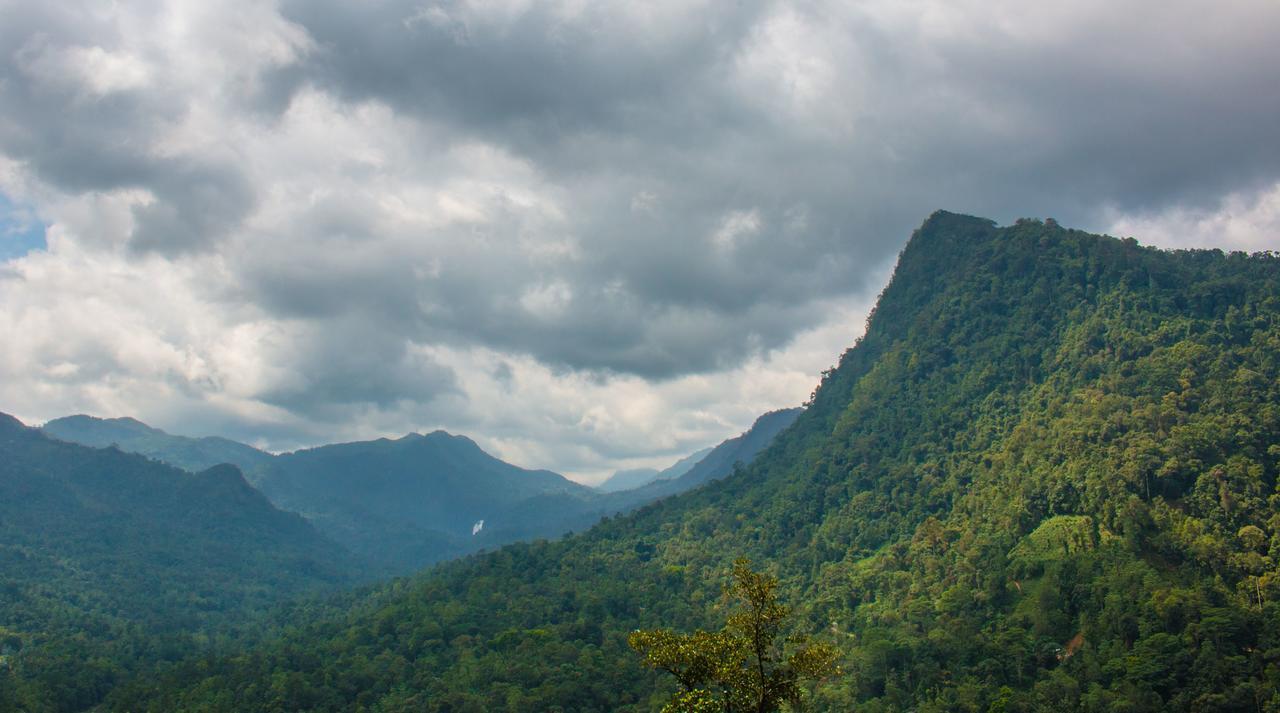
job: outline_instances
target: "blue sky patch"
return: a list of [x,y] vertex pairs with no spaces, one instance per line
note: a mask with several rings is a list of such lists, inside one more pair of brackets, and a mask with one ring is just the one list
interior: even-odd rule
[[34,250],[46,250],[45,225],[40,222],[30,208],[15,203],[6,195],[0,192],[0,262],[23,256]]

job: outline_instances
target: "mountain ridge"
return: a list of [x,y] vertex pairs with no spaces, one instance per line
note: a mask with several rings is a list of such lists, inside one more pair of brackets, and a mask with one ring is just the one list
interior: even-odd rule
[[[1280,596],[1277,475],[1280,448],[1280,258],[1209,251],[1161,251],[1036,220],[1001,227],[984,219],[936,212],[913,234],[861,337],[824,376],[808,408],[740,473],[602,522],[584,535],[455,561],[416,579],[410,589],[354,608],[338,629],[320,617],[286,642],[202,671],[178,674],[152,699],[152,709],[202,701],[210,690],[248,696],[252,682],[297,675],[296,707],[330,711],[356,703],[341,687],[369,650],[344,642],[374,636],[380,653],[404,664],[403,675],[373,678],[382,688],[365,702],[388,709],[651,711],[674,684],[642,669],[626,647],[626,633],[640,627],[713,628],[721,616],[714,603],[730,561],[745,554],[781,576],[780,593],[794,605],[794,633],[820,637],[842,651],[845,675],[816,690],[809,701],[817,710],[1251,710],[1280,707],[1280,658]],[[291,664],[288,651],[311,648],[327,652],[318,671]],[[399,628],[376,639],[386,620]],[[492,601],[519,602],[495,611]]]

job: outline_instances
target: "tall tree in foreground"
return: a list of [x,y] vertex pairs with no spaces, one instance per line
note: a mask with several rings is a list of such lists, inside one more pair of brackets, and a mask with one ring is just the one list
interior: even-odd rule
[[663,708],[663,713],[765,713],[779,710],[784,703],[793,708],[802,706],[802,680],[819,680],[837,672],[837,651],[829,645],[796,639],[788,640],[798,646],[786,656],[778,636],[790,610],[776,599],[777,578],[754,571],[749,560],[738,559],[732,570],[733,581],[726,589],[726,594],[740,599],[740,608],[729,616],[724,628],[717,632],[696,631],[691,634],[682,634],[666,629],[633,632],[627,641],[643,656],[646,664],[674,675],[682,687]]

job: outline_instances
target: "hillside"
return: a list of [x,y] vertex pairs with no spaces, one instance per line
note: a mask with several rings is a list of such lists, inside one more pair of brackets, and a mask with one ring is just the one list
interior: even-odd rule
[[607,479],[596,486],[597,490],[606,493],[618,492],[638,488],[659,480],[669,480],[682,476],[703,460],[712,452],[713,448],[708,447],[683,458],[667,468],[660,470],[649,468],[622,470],[617,471]]
[[661,472],[659,478],[639,487],[611,492],[582,492],[542,494],[520,502],[486,523],[485,531],[475,538],[475,545],[488,548],[516,541],[527,541],[539,538],[551,539],[567,533],[587,529],[601,520],[631,512],[649,503],[699,487],[708,482],[733,475],[736,468],[750,463],[803,409],[795,408],[771,412],[758,418],[746,432],[726,440],[713,448],[693,454]]
[[[379,572],[401,574],[485,547],[535,536],[554,537],[569,529],[555,512],[542,512],[531,503],[522,510],[518,507],[536,496],[563,495],[575,502],[592,497],[593,492],[554,473],[521,469],[492,457],[467,438],[442,432],[318,447],[277,456],[225,438],[211,437],[194,438],[172,435],[131,418],[105,419],[79,415],[52,420],[40,429],[58,440],[137,453],[194,472],[222,463],[232,463],[279,508],[301,514],[325,534],[352,550]],[[470,530],[484,518],[503,527],[475,538]]]
[[545,532],[539,526],[543,518],[535,517],[533,523],[508,528],[503,513],[540,496],[592,497],[592,490],[549,471],[523,469],[493,457],[468,438],[437,431],[430,434],[326,446],[279,455],[257,472],[256,483],[278,507],[303,514],[320,530],[380,567],[397,572],[406,572],[478,549],[493,540],[491,536],[477,537],[472,530],[483,519],[491,532],[496,524],[507,534],[504,542],[542,534],[559,535],[562,531]]
[[[8,416],[0,415],[0,626],[5,642],[7,665],[0,673],[0,710],[20,699],[34,710],[81,710],[91,705],[136,666],[190,653],[194,642],[233,635],[270,606],[304,594],[331,591],[354,582],[359,571],[351,557],[297,516],[277,510],[232,467],[224,464],[194,475],[117,449],[95,449],[53,440]],[[13,670],[22,674],[17,693],[5,687]]]
[[1032,220],[1001,228],[989,221],[939,212],[914,233],[860,340],[823,379],[806,411],[742,472],[558,542],[514,546],[443,566],[409,584],[389,585],[340,618],[317,616],[280,641],[242,656],[175,669],[159,686],[120,689],[111,702],[120,710],[230,709],[493,711],[652,711],[672,684],[642,669],[624,637],[638,626],[711,627],[723,620],[717,596],[732,558],[746,554],[781,576],[796,627],[843,650],[845,675],[817,690],[814,708],[831,711],[974,710],[1280,710],[1280,493],[1280,257],[1205,251],[1161,251]]
[[40,428],[44,433],[60,440],[95,447],[115,446],[126,452],[138,453],[192,472],[197,472],[224,463],[233,464],[249,475],[272,460],[272,455],[242,443],[219,437],[207,437],[195,438],[173,435],[132,418],[117,418],[105,419],[82,415],[75,415],[49,421]]
[[607,493],[633,489],[647,484],[661,478],[661,471],[654,468],[639,468],[635,469],[625,469],[616,471],[604,481],[595,486],[598,491]]
[[104,419],[80,415],[51,420],[40,430],[60,440],[94,446],[113,446],[193,471],[231,462],[280,509],[301,514],[325,535],[353,551],[378,573],[405,574],[438,562],[516,541],[559,537],[567,532],[584,529],[601,519],[730,474],[737,463],[748,463],[800,410],[792,409],[765,415],[748,432],[685,458],[655,476],[662,482],[603,494],[550,472],[521,469],[491,456],[468,438],[439,431],[428,434],[324,446],[276,456],[224,438],[175,436],[131,418]]
[[736,466],[750,464],[779,434],[793,423],[803,411],[802,407],[771,411],[759,417],[747,431],[718,445],[684,473],[676,477],[651,483],[633,493],[644,501],[687,491],[732,474]]

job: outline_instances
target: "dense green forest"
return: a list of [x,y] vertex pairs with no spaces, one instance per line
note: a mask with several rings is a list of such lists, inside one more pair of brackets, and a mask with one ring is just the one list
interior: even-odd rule
[[0,710],[77,711],[89,708],[125,679],[159,663],[189,656],[195,651],[221,651],[254,638],[254,631],[265,618],[305,604],[298,598],[349,588],[360,576],[361,566],[351,555],[316,532],[302,517],[275,509],[229,464],[193,474],[116,449],[94,449],[53,440],[8,416],[0,414]]
[[653,711],[670,696],[674,683],[643,667],[625,640],[637,628],[718,629],[727,617],[721,590],[735,557],[747,556],[780,578],[779,596],[794,607],[789,630],[837,648],[843,675],[808,694],[816,710],[901,711],[1127,710],[1280,711],[1280,492],[1280,257],[1211,251],[1161,251],[1032,220],[1001,228],[986,220],[937,212],[913,235],[859,342],[823,378],[804,414],[749,466],[724,479],[557,542],[513,545],[379,587],[342,614],[299,615],[279,638],[239,654],[198,656],[110,693],[114,710],[271,711]]

